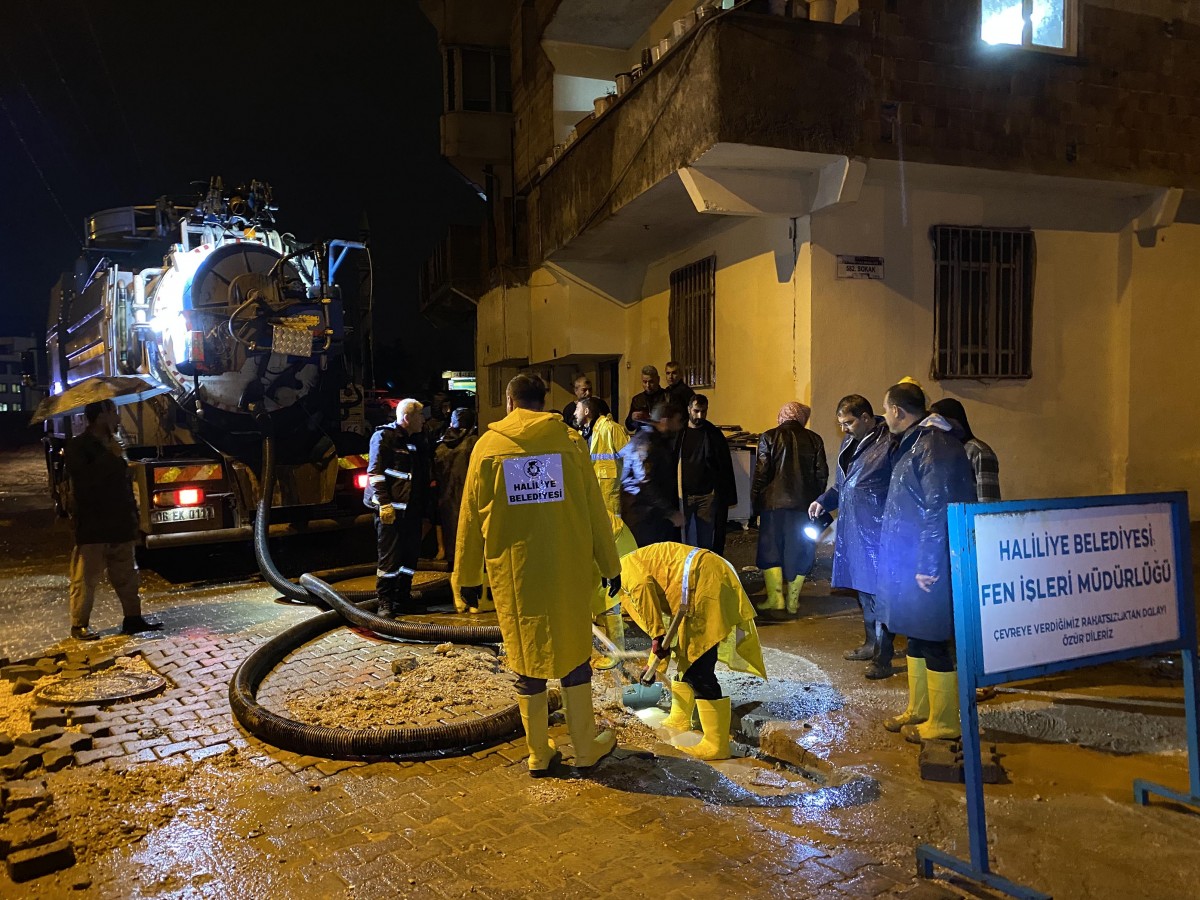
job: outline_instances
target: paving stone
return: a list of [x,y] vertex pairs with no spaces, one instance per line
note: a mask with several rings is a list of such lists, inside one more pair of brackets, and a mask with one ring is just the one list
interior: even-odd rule
[[57,831],[53,828],[27,823],[17,825],[8,824],[0,828],[0,856],[8,856],[10,853],[54,842],[58,839]]
[[0,756],[9,753],[15,746],[13,739],[5,732],[0,732]]
[[73,680],[88,676],[92,671],[86,668],[72,668],[68,667],[62,669],[59,673],[59,677],[64,680]]
[[56,749],[50,748],[45,750],[43,757],[42,766],[47,772],[55,772],[74,764],[74,755],[71,751],[64,749]]
[[18,736],[14,741],[18,746],[31,747],[38,747],[49,743],[65,735],[65,730],[60,726],[50,726],[31,731]]
[[76,763],[81,766],[90,764],[122,755],[123,751],[120,745],[90,750],[81,751],[75,754]]
[[101,714],[101,708],[94,706],[83,706],[68,708],[68,714],[69,724],[74,725],[81,725],[97,722]]
[[42,760],[42,752],[41,748],[15,747],[12,751],[0,758],[0,778],[15,779],[39,767]]
[[35,662],[33,666],[45,675],[52,675],[57,673],[61,667],[59,661],[53,657],[43,657]]
[[54,726],[65,726],[68,721],[68,715],[66,709],[59,707],[42,707],[34,709],[31,713],[31,726],[34,730]]
[[848,850],[833,856],[816,861],[820,864],[833,869],[846,875],[851,875],[868,865],[876,865],[881,864],[879,860],[859,851]]
[[916,886],[900,895],[907,900],[960,900],[962,895],[936,882],[924,880],[918,880]]
[[30,680],[24,677],[18,677],[13,683],[12,693],[15,695],[22,695],[33,691],[35,687],[34,683]]
[[0,677],[12,682],[23,679],[29,682],[37,681],[47,673],[42,670],[31,665],[18,664],[14,664],[0,668]]
[[60,737],[46,745],[45,749],[63,750],[73,753],[83,750],[92,749],[94,739],[90,735],[67,731]]
[[6,805],[8,809],[34,808],[51,803],[54,796],[47,790],[46,781],[36,780],[8,781],[7,786],[7,796]]
[[13,853],[6,860],[9,877],[15,882],[23,882],[72,867],[76,860],[72,846],[66,841],[61,840]]

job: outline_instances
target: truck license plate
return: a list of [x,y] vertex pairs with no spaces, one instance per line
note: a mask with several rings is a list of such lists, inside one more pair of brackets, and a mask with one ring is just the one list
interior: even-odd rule
[[215,508],[210,505],[192,507],[183,507],[151,511],[151,523],[156,524],[162,524],[210,520],[215,518]]

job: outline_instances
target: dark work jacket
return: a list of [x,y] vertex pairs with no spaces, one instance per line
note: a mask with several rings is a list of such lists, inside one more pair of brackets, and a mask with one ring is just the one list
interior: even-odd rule
[[680,508],[677,480],[675,436],[662,435],[653,428],[643,426],[636,429],[629,442],[618,452],[622,462],[621,489],[621,516],[634,529],[637,523],[666,519]]
[[[697,430],[701,431],[701,440],[695,449],[690,459],[683,461],[685,469],[689,462],[703,466],[708,472],[715,487],[718,500],[722,505],[731,506],[738,502],[730,449],[727,440],[719,428],[707,421],[703,421]],[[683,436],[688,433],[689,425],[678,435],[678,447],[683,448]],[[685,483],[680,489],[686,494],[688,487]]]
[[681,380],[674,385],[663,388],[666,400],[679,406],[686,413],[687,408],[691,400],[695,396],[695,392],[691,387]]
[[828,466],[821,437],[795,421],[786,421],[781,425],[762,434],[758,447],[756,466],[751,488],[751,500],[754,512],[781,509],[806,510],[825,488],[828,480]]
[[[471,452],[479,439],[477,435],[464,433],[461,429],[448,428],[435,452],[434,471],[438,489],[438,500],[439,520],[443,526],[453,526],[457,521],[458,512],[465,486]],[[456,533],[456,529],[447,527],[447,537]]]
[[642,391],[637,394],[632,398],[629,411],[625,423],[626,430],[633,433],[638,426],[638,421],[633,418],[634,412],[644,412],[649,413],[657,404],[667,401],[668,397],[665,391],[661,389],[653,394],[648,394]]
[[[880,619],[895,633],[932,641],[944,641],[953,638],[953,617],[947,511],[949,503],[976,501],[973,472],[956,429],[946,420],[935,413],[908,429],[899,439],[892,454],[890,482],[881,525],[880,554],[876,608]],[[928,593],[917,585],[916,573],[938,577]]]
[[[396,508],[397,518],[419,518],[424,515],[431,496],[430,485],[432,477],[430,454],[425,433],[411,435],[396,422],[377,428],[371,437],[368,466],[368,485],[364,493],[364,504],[375,510],[381,503],[405,504],[403,508]],[[382,492],[369,480],[378,475],[385,475],[386,481]]]
[[76,544],[119,543],[136,540],[138,532],[138,515],[128,464],[123,452],[113,452],[120,449],[114,440],[111,447],[88,431],[67,442],[64,452],[64,466],[70,483],[72,515]]
[[848,435],[840,447],[835,484],[816,499],[828,511],[838,510],[836,542],[833,563],[832,586],[876,594],[880,533],[891,473],[892,437],[881,417],[876,417],[876,426],[860,441],[854,441]]

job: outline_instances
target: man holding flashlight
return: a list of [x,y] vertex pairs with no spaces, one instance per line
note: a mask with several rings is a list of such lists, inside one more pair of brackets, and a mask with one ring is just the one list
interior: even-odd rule
[[863,616],[865,639],[862,645],[843,654],[844,658],[855,661],[871,660],[865,675],[869,679],[882,679],[892,675],[893,636],[876,615],[875,603],[880,533],[891,473],[890,451],[892,446],[891,435],[883,418],[875,416],[870,402],[862,395],[852,394],[840,399],[836,409],[837,422],[845,436],[838,454],[835,484],[818,497],[809,507],[809,516],[815,519],[835,510],[839,513],[833,564],[832,586],[856,591]]

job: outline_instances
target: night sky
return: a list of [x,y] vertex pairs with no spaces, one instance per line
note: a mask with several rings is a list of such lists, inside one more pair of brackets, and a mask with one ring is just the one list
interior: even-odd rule
[[375,272],[376,349],[380,386],[389,378],[401,389],[417,391],[442,368],[470,368],[470,332],[435,330],[418,318],[417,272],[448,222],[470,220],[477,200],[438,152],[441,68],[435,31],[413,3],[270,4],[178,5],[164,3],[4,0],[0,19],[0,335],[43,335],[50,287],[78,256],[85,214],[105,208],[152,203],[160,194],[190,205],[212,175],[222,175],[227,187],[257,178],[273,185],[280,227],[303,241],[357,237],[364,212],[369,217]]

